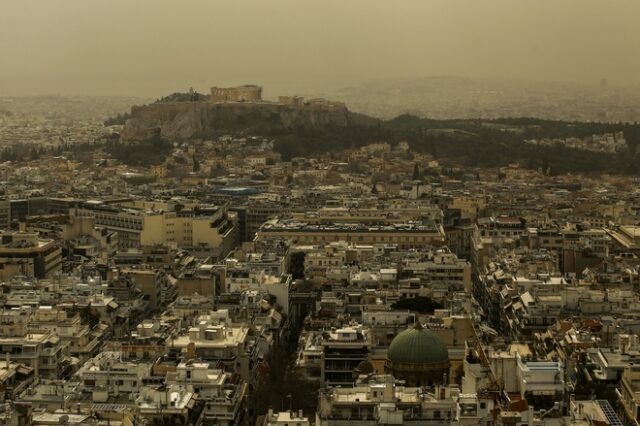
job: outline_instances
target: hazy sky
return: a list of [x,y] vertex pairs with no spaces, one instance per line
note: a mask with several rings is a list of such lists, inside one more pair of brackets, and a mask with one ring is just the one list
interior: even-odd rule
[[282,93],[324,90],[378,78],[447,75],[595,82],[604,76],[613,84],[638,84],[640,80],[640,0],[210,0],[0,0],[0,95],[45,94],[77,94],[158,96],[190,87],[206,92],[211,85],[263,84],[267,97]]

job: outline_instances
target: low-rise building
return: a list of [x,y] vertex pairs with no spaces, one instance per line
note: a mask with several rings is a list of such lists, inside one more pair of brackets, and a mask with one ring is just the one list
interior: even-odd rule
[[492,401],[479,399],[475,394],[461,394],[457,386],[438,386],[431,392],[419,387],[406,387],[396,382],[392,375],[385,376],[373,376],[368,382],[360,383],[350,387],[332,388],[320,392],[319,401],[315,424],[319,426],[336,426],[347,424],[358,426],[381,424],[410,425],[422,425],[426,424],[439,426],[462,425],[486,425],[491,419]]
[[67,376],[70,372],[71,362],[68,351],[68,343],[63,343],[59,337],[52,333],[30,333],[24,336],[8,337],[0,337],[0,352],[6,355],[10,361],[21,363],[26,365],[34,369],[38,377],[49,379],[56,379]]
[[322,343],[321,378],[322,383],[329,386],[346,385],[352,384],[354,380],[354,372],[360,363],[368,361],[372,345],[371,336],[369,330],[359,325],[355,325],[328,331],[322,333]]
[[147,378],[151,377],[151,365],[143,361],[122,361],[120,352],[112,352],[104,351],[85,363],[76,374],[81,383],[81,387],[83,391],[91,394],[91,400],[95,403],[104,403],[122,401],[121,397],[136,394]]
[[264,224],[257,233],[257,241],[277,239],[289,240],[296,244],[311,244],[328,243],[338,241],[344,241],[357,244],[371,244],[382,243],[395,244],[402,248],[414,248],[443,245],[445,240],[442,227],[430,222],[426,223],[418,222],[393,223],[385,225],[368,225],[361,223],[348,224],[344,223],[322,224],[313,224],[281,219],[275,219]]
[[254,367],[257,355],[257,349],[250,340],[248,335],[249,331],[248,327],[242,325],[238,326],[217,321],[207,315],[203,315],[197,318],[195,325],[191,327],[183,334],[168,337],[166,341],[166,347],[169,353],[173,353],[185,360],[196,359],[214,363],[226,371],[239,374],[246,381],[252,384],[255,371]]

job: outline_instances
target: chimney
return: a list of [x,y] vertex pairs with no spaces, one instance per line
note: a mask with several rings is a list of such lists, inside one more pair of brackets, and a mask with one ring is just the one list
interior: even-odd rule
[[303,411],[301,408],[298,412],[298,416],[301,420],[303,417]]

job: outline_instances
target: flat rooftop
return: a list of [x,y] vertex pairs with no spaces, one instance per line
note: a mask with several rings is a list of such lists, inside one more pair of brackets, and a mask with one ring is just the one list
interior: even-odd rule
[[266,223],[261,229],[261,231],[272,232],[320,232],[324,233],[329,232],[375,232],[382,233],[417,232],[427,232],[435,234],[439,234],[439,230],[435,224],[414,223],[410,222],[384,225],[371,226],[359,223],[310,224],[305,222],[283,221],[275,221],[270,223]]
[[[220,336],[220,338],[212,339],[193,339],[187,334],[181,335],[167,341],[171,346],[182,348],[193,342],[197,348],[220,348],[237,346],[243,343],[246,339],[248,333],[248,329],[243,327],[225,327],[224,336]],[[230,334],[228,329],[233,330]]]

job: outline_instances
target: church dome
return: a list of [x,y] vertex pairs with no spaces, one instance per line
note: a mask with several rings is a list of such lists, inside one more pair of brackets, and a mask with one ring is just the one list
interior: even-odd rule
[[414,327],[410,328],[400,333],[392,340],[387,353],[387,357],[388,361],[394,364],[428,365],[448,363],[449,359],[446,346],[440,337],[432,331],[423,328],[418,324]]

